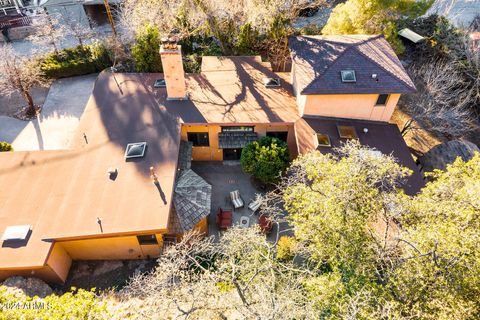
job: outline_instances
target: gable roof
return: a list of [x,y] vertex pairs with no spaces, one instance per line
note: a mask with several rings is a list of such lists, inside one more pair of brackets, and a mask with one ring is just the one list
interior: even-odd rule
[[[415,86],[391,47],[382,35],[339,35],[337,36],[298,36],[289,38],[289,46],[295,67],[293,71],[298,87],[296,88],[300,94],[329,94],[410,93],[417,91]],[[356,75],[356,82],[342,82],[340,72],[343,70],[354,70]],[[377,79],[372,79],[372,74],[377,74]]]

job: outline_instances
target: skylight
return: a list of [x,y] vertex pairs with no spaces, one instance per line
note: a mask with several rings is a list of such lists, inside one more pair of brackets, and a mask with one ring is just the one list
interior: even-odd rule
[[327,134],[317,133],[317,138],[319,147],[320,146],[327,147],[331,147],[331,144],[329,136]]
[[159,88],[166,87],[166,83],[165,79],[159,79],[155,80],[154,84],[154,88]]
[[278,78],[264,78],[263,80],[264,86],[268,88],[273,87],[280,87],[280,79]]
[[341,126],[340,124],[337,128],[339,133],[340,138],[349,139],[356,139],[358,138],[355,128],[352,126]]
[[8,226],[5,230],[3,234],[1,239],[2,241],[17,240],[26,240],[27,236],[31,229],[31,225],[18,225],[16,226]]
[[356,82],[355,70],[342,70],[341,72],[341,76],[342,82]]
[[125,159],[138,158],[140,158],[144,156],[146,147],[147,146],[146,142],[139,142],[137,143],[131,143],[127,145],[125,153]]

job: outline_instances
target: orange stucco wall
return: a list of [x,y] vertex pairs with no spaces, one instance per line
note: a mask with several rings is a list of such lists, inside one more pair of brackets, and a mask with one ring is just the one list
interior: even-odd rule
[[375,106],[379,94],[341,94],[333,95],[305,95],[304,101],[298,100],[300,113],[303,109],[303,115],[316,115],[329,117],[346,118],[380,121],[388,122],[392,115],[401,94],[390,94],[386,106]]
[[[183,125],[181,132],[181,140],[187,141],[188,139],[187,132],[209,132],[209,147],[192,147],[192,159],[196,161],[223,161],[223,151],[219,147],[218,135],[221,131],[222,126],[215,124],[207,124],[203,125]],[[289,139],[293,132],[293,124],[235,124],[235,126],[254,126],[254,131],[261,137],[265,136],[269,132],[289,132]]]
[[201,233],[201,234],[208,235],[208,217],[204,217],[194,228],[194,230],[195,230]]
[[68,275],[69,270],[72,263],[72,260],[68,253],[65,251],[61,244],[55,243],[49,256],[47,260],[47,264],[59,277],[64,283]]
[[0,270],[0,280],[4,280],[9,277],[13,276],[36,277],[41,279],[49,283],[62,283],[66,280],[72,261],[69,255],[65,252],[61,246],[54,244],[48,258],[45,266],[32,267],[28,268],[18,268],[6,270]]
[[147,258],[147,256],[154,257],[158,256],[160,254],[162,243],[162,238],[161,234],[157,234],[156,237],[159,245],[141,245],[139,244],[136,236],[122,236],[103,238],[63,241],[59,242],[61,245],[73,260],[110,260],[133,259],[140,259]]
[[0,270],[0,281],[4,280],[9,277],[13,276],[36,277],[41,279],[49,283],[63,283],[65,279],[63,279],[54,271],[48,266],[43,266],[45,267],[33,268],[20,269],[4,270]]

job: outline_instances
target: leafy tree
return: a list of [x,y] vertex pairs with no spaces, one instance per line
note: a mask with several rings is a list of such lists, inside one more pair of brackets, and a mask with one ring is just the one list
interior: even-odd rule
[[378,34],[383,33],[397,53],[401,53],[404,49],[400,41],[397,37],[396,21],[401,17],[409,16],[412,17],[417,17],[425,13],[434,1],[430,0],[422,0],[418,1],[412,0],[348,0],[347,2],[337,5],[333,10],[325,26],[322,31],[323,34],[331,35],[340,34]]
[[478,152],[471,161],[465,162],[459,157],[445,172],[437,170],[433,174],[434,181],[427,184],[420,194],[412,199],[408,214],[401,219],[402,226],[405,230],[403,237],[405,243],[403,247],[402,262],[392,275],[392,281],[389,286],[398,300],[403,313],[413,316],[417,313],[423,315],[423,319],[473,319],[480,314],[480,258],[478,254],[478,240],[480,236],[480,168],[480,156]]
[[13,150],[13,149],[12,145],[6,142],[2,141],[0,141],[0,152],[14,151]]
[[392,226],[394,219],[399,217],[395,203],[401,203],[405,196],[399,188],[400,184],[410,171],[398,165],[392,157],[388,156],[379,157],[366,148],[353,143],[348,143],[338,151],[340,156],[322,155],[317,151],[295,159],[289,171],[290,177],[285,185],[281,185],[285,209],[290,213],[290,218],[297,239],[307,243],[315,259],[327,265],[332,271],[340,274],[346,285],[350,283],[353,287],[362,282],[383,282],[385,276],[382,269],[387,262],[381,260],[388,257],[390,252],[396,249],[397,243],[385,238],[385,233],[392,237],[396,231]]
[[247,173],[252,175],[265,183],[274,183],[278,181],[282,172],[284,172],[288,165],[289,161],[289,156],[288,147],[286,143],[276,138],[268,137],[262,137],[260,140],[252,142],[243,149],[240,161],[243,169]]
[[135,62],[136,70],[139,72],[161,72],[162,70],[161,59],[159,54],[160,42],[159,34],[158,29],[150,25],[147,25],[136,38],[136,42],[132,48],[132,55]]
[[[310,299],[315,302],[319,312],[327,318],[332,317],[348,318],[354,314],[356,318],[457,319],[473,319],[480,313],[480,304],[477,298],[480,294],[480,260],[477,254],[480,225],[480,153],[467,163],[459,159],[444,172],[438,171],[434,173],[435,180],[429,184],[415,197],[406,196],[399,187],[409,170],[401,167],[389,156],[375,156],[367,149],[350,143],[337,150],[337,155],[324,155],[314,152],[301,157],[294,161],[288,175],[279,185],[283,208],[287,210],[299,246],[303,246],[311,261],[323,266],[324,273],[310,278],[306,283]],[[276,196],[267,196],[269,202]]]

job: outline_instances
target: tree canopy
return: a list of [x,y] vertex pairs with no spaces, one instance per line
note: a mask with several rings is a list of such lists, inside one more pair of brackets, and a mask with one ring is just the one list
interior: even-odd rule
[[397,36],[396,20],[402,17],[417,17],[425,13],[434,1],[430,0],[349,0],[344,3],[337,5],[333,10],[322,32],[327,35],[344,34],[383,34],[398,53],[403,52],[403,47]]

